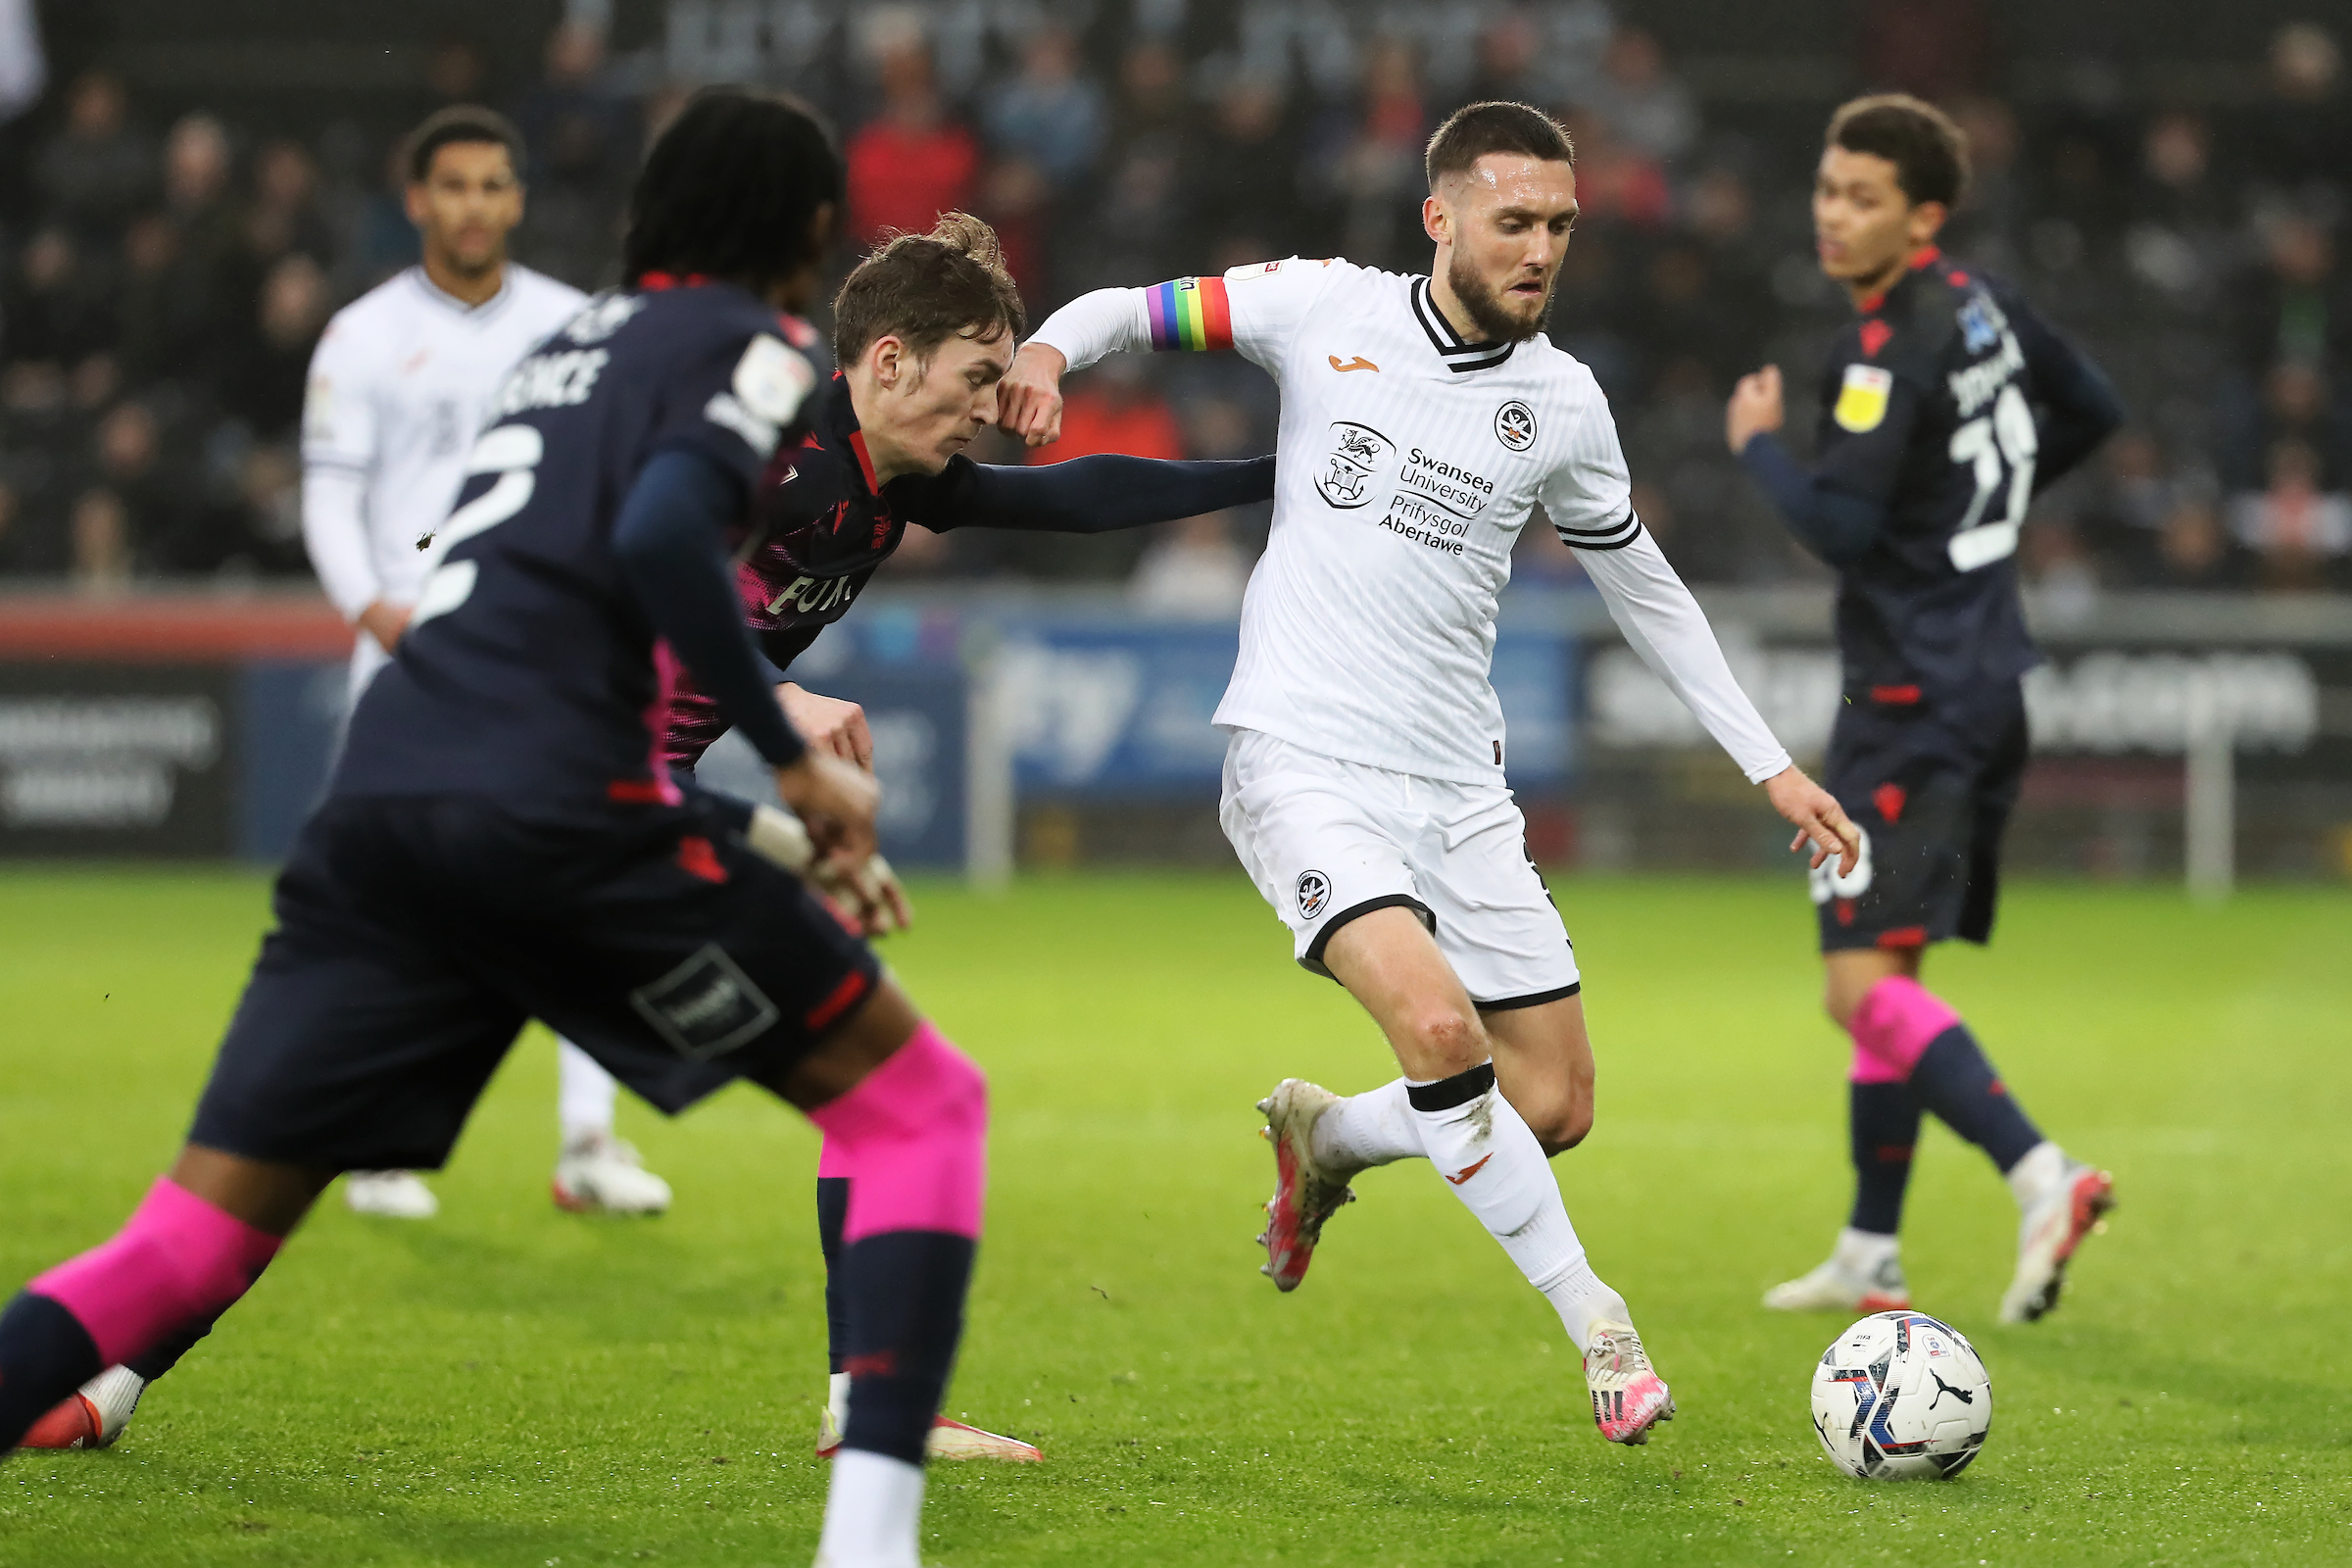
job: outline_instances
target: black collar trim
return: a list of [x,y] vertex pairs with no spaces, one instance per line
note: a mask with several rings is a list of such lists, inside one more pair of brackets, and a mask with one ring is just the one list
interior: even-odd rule
[[1431,297],[1429,278],[1417,276],[1412,280],[1411,302],[1414,313],[1430,342],[1448,369],[1456,373],[1467,373],[1499,366],[1508,360],[1517,346],[1515,342],[1465,342],[1451,326]]

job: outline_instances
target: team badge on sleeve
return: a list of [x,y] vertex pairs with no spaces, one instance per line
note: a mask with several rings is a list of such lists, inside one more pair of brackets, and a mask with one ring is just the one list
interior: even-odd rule
[[1848,432],[1863,433],[1876,429],[1883,421],[1887,410],[1892,383],[1892,373],[1882,368],[1857,364],[1846,367],[1840,391],[1833,410],[1833,417],[1838,425]]

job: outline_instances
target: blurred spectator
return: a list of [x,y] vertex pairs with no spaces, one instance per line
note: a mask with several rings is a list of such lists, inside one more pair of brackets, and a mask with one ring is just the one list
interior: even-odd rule
[[1298,147],[1287,124],[1282,95],[1275,83],[1253,75],[1238,75],[1223,85],[1208,123],[1185,145],[1184,203],[1204,252],[1200,265],[1220,272],[1235,265],[1296,254],[1300,244],[1300,195],[1298,174]]
[[[352,253],[346,261],[343,298],[354,298],[420,259],[420,240],[406,213],[405,194],[409,173],[405,146],[396,141],[386,152],[381,183],[362,201],[353,229]],[[526,192],[526,220],[530,211]]]
[[481,101],[487,69],[480,50],[470,42],[453,37],[434,46],[427,57],[423,81],[426,96],[416,117],[418,121],[443,108]]
[[2308,360],[2293,359],[2275,364],[2261,380],[2259,399],[2227,423],[2217,457],[2223,484],[2233,490],[2261,489],[2278,443],[2290,440],[2312,451],[2319,465],[2318,483],[2323,490],[2352,489],[2352,411],[2335,395],[2327,370]]
[[1427,191],[1421,157],[1433,125],[1421,92],[1415,54],[1403,40],[1386,36],[1374,40],[1365,58],[1359,103],[1333,173],[1334,185],[1344,207],[1337,250],[1361,265],[1418,270],[1424,263],[1418,204]]
[[1556,53],[1546,48],[1541,22],[1532,6],[1512,3],[1492,13],[1477,39],[1475,73],[1468,96],[1470,101],[1504,100],[1542,105],[1559,101],[1564,84],[1553,65]]
[[1934,101],[1948,101],[1978,90],[1985,79],[1990,53],[1991,22],[1987,0],[1876,0],[1860,9],[1859,65],[1864,85],[1871,90],[1903,90]]
[[2021,133],[2014,113],[2000,100],[1976,96],[1953,106],[1953,117],[1969,140],[1970,177],[1966,195],[1939,239],[1944,247],[2001,274],[2013,276],[2020,272],[2029,223],[2028,195],[2015,170]]
[[524,139],[528,157],[526,218],[516,237],[517,260],[584,289],[598,286],[612,266],[625,191],[637,160],[635,105],[606,81],[606,40],[602,28],[582,22],[566,22],[553,30],[546,49],[543,80],[518,101],[513,117]]
[[2234,242],[2230,200],[2213,176],[2210,133],[2203,118],[2188,111],[2168,111],[2150,122],[2143,141],[2140,168],[2131,190],[2124,257],[2135,276],[2167,302],[2179,306],[2203,305],[2229,262]]
[[86,242],[110,247],[136,211],[153,196],[156,186],[156,158],[152,146],[129,126],[124,89],[119,78],[105,72],[90,72],[77,78],[69,89],[64,127],[34,158],[34,181],[46,215],[70,226]]
[[254,437],[266,441],[292,437],[300,420],[310,359],[333,307],[322,270],[308,255],[298,252],[281,258],[270,270],[261,285],[256,339],[223,377],[221,405],[226,413],[243,422]]
[[1603,59],[1601,76],[1581,96],[1578,106],[1592,111],[1606,122],[1615,139],[1661,163],[1670,163],[1689,152],[1700,131],[1697,107],[1688,87],[1668,73],[1662,48],[1653,33],[1635,25],[1621,25],[1612,36]]
[[1240,611],[1251,564],[1234,541],[1224,514],[1211,514],[1164,525],[1136,566],[1127,590],[1136,609],[1153,614],[1206,618],[1230,617]]
[[2209,503],[2189,501],[2176,508],[2164,520],[2159,536],[2154,569],[2141,578],[2142,586],[2184,589],[2236,589],[2248,581],[2243,560]]
[[1049,24],[1032,34],[1025,46],[1022,73],[998,90],[984,114],[985,128],[996,148],[1026,160],[1058,190],[1069,190],[1092,172],[1102,151],[1106,131],[1106,111],[1101,86],[1082,76],[1076,41],[1064,27]]
[[2352,552],[2352,495],[2321,489],[2321,457],[2303,442],[2288,439],[2275,443],[2268,456],[2267,485],[2263,489],[2233,496],[2230,505],[2230,531],[2255,555],[2261,585],[2276,589],[2309,589],[2327,586],[2327,570]]
[[1073,241],[1076,279],[1085,286],[1133,285],[1169,272],[1169,260],[1183,250],[1190,235],[1182,206],[1182,160],[1188,141],[1181,60],[1166,42],[1149,39],[1130,48],[1121,60],[1118,94],[1097,202]]
[[2248,163],[2258,181],[2307,195],[2300,188],[2315,184],[2341,187],[2347,178],[2347,158],[2352,158],[2352,104],[2347,104],[2341,85],[2342,59],[2335,37],[2318,24],[2308,22],[2285,24],[2275,34],[2268,56],[2271,101],[2255,122]]
[[976,212],[997,230],[1006,268],[1018,284],[1034,321],[1042,320],[1051,293],[1050,249],[1054,209],[1050,184],[1036,166],[1015,156],[992,162],[983,178]]
[[[166,467],[162,427],[154,410],[147,402],[132,400],[120,403],[99,421],[95,434],[95,477],[103,492],[114,499],[122,511],[122,548],[127,558],[151,556],[176,559],[179,536],[188,512],[192,487]],[[84,525],[77,505],[74,524],[76,564],[87,562],[81,533]]]
[[2352,350],[2352,304],[2347,304],[2345,283],[2337,273],[2333,242],[2325,228],[2309,216],[2278,217],[2270,223],[2262,263],[2230,290],[2232,345],[2241,373],[2258,377],[2281,360],[2321,365],[2344,359]]
[[878,61],[883,110],[849,141],[847,153],[850,234],[855,246],[868,249],[887,231],[927,232],[943,212],[970,209],[978,189],[980,151],[971,133],[953,121],[935,86],[928,52],[915,40],[891,45]]
[[101,594],[119,591],[129,582],[133,560],[128,513],[121,498],[108,489],[93,489],[82,494],[74,503],[71,516],[72,578],[75,587],[85,592]]
[[25,246],[0,304],[0,348],[8,361],[40,361],[68,367],[112,345],[117,328],[102,291],[102,270],[83,265],[75,240],[62,226],[39,229]]
[[254,196],[246,211],[244,224],[245,244],[257,271],[291,254],[301,253],[322,268],[331,264],[336,252],[335,236],[318,205],[319,170],[308,151],[297,142],[279,137],[263,146],[254,163]]
[[1577,195],[1583,221],[1648,231],[1665,227],[1672,215],[1672,193],[1661,165],[1640,148],[1619,142],[1609,122],[1591,111],[1573,110],[1565,119],[1577,150]]

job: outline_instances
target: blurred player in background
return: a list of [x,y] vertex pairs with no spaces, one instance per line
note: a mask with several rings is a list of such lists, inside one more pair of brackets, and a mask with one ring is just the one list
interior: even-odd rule
[[[980,1221],[987,1113],[984,1078],[912,1005],[845,922],[788,865],[862,896],[878,796],[871,775],[807,747],[781,711],[743,625],[729,560],[765,464],[799,432],[816,372],[777,336],[774,311],[813,290],[844,186],[837,155],[807,114],[768,98],[717,90],[698,96],[653,149],[632,200],[625,271],[636,286],[586,307],[503,384],[393,662],[362,698],[331,785],[276,887],[277,921],[226,1036],[183,1152],[116,1239],[38,1277],[0,1313],[0,1449],[96,1368],[205,1328],[247,1291],[338,1170],[438,1164],[526,1017],[560,1024],[651,1101],[672,1113],[739,1077],[765,1085],[820,1125],[852,1184],[842,1253],[854,1385],[816,1560],[827,1568],[915,1568],[925,1439],[954,1360]],[[658,754],[668,671],[682,662],[745,733],[800,817],[680,791]]]
[[1609,1441],[1639,1444],[1675,1409],[1620,1297],[1592,1270],[1546,1160],[1591,1127],[1593,1074],[1576,961],[1560,916],[1525,849],[1525,823],[1505,783],[1503,719],[1489,678],[1497,601],[1516,537],[1539,500],[1633,643],[1822,858],[1846,854],[1851,827],[1833,800],[1796,768],[1733,679],[1700,610],[1635,514],[1614,421],[1591,373],[1542,334],[1577,208],[1572,145],[1554,121],[1526,105],[1483,102],[1452,115],[1429,142],[1424,226],[1438,249],[1427,278],[1298,258],[1143,289],[1097,290],[1055,313],[1017,359],[1006,388],[1005,425],[1040,445],[1058,433],[1060,373],[1123,349],[1240,350],[1281,385],[1280,470],[1271,539],[1247,590],[1239,663],[1214,719],[1230,732],[1222,820],[1245,866],[1294,933],[1297,961],[1345,985],[1385,1032],[1405,1076],[1349,1100],[1287,1079],[1262,1102],[1278,1160],[1264,1269],[1286,1292],[1301,1282],[1323,1224],[1364,1167],[1425,1156],[1553,1307],[1584,1358],[1594,1418]]
[[1785,419],[1777,368],[1743,377],[1727,407],[1727,439],[1803,543],[1840,573],[1836,616],[1844,693],[1826,762],[1829,787],[1865,831],[1860,864],[1813,871],[1830,1016],[1854,1039],[1848,1108],[1858,1192],[1830,1260],[1766,1295],[1766,1305],[1785,1310],[1875,1311],[1910,1304],[1896,1235],[1923,1108],[1985,1152],[2005,1175],[2022,1210],[2017,1269],[1999,1306],[2003,1322],[2033,1321],[2056,1304],[2069,1257],[2113,1200],[2109,1175],[2072,1158],[2035,1129],[1956,1012],[1918,981],[1925,947],[1955,938],[1984,944],[1993,924],[2000,839],[2028,759],[2021,677],[2038,659],[2024,624],[2014,559],[2032,496],[2079,465],[2121,422],[2125,412],[2102,372],[2050,330],[2010,286],[1939,255],[1934,241],[1968,178],[1964,134],[1936,108],[1891,94],[1849,102],[1831,121],[1812,205],[1821,267],[1852,296],[1858,318],[1838,338],[1824,373],[1816,467],[1800,468],[1774,435]]
[[[944,215],[931,233],[891,239],[854,269],[835,301],[835,354],[842,370],[813,398],[805,436],[771,464],[759,500],[755,543],[735,567],[744,615],[766,658],[779,701],[809,743],[869,768],[872,743],[858,706],[805,691],[784,673],[826,626],[841,620],[912,525],[933,532],[977,527],[1085,534],[1164,522],[1271,498],[1275,461],[1169,462],[1106,454],[1039,466],[975,465],[964,449],[998,417],[998,385],[1025,320],[1018,293],[990,225],[960,213]],[[820,1242],[828,1264],[829,1386],[817,1451],[831,1454],[843,1440],[852,1389],[848,1304],[837,1267],[853,1190],[830,1139],[820,1156],[817,1197]],[[671,767],[690,771],[730,724],[722,705],[688,679],[671,696],[664,752]],[[1035,1446],[942,1417],[936,1419],[929,1449],[937,1457],[1036,1460]],[[819,352],[814,331],[789,318],[784,330],[809,354]]]
[[[329,598],[358,629],[350,672],[353,703],[384,664],[411,615],[428,560],[418,545],[448,514],[487,405],[512,367],[579,309],[585,295],[507,259],[507,238],[522,218],[521,140],[511,122],[487,110],[462,105],[435,113],[411,134],[406,208],[421,238],[421,261],[336,313],[314,357],[304,415],[303,529],[311,561]],[[615,1084],[584,1052],[559,1042],[561,1152],[553,1182],[556,1202],[568,1209],[658,1213],[671,1200],[668,1184],[640,1167],[634,1150],[613,1135]],[[344,1191],[355,1211],[425,1219],[437,1211],[436,1197],[413,1171],[352,1172]]]

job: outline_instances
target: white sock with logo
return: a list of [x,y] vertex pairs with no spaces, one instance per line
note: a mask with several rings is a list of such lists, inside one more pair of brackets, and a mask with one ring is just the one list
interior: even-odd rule
[[1408,1099],[1408,1081],[1400,1078],[1376,1089],[1344,1099],[1327,1109],[1315,1124],[1310,1142],[1315,1159],[1334,1170],[1347,1172],[1425,1156],[1419,1122]]
[[820,1568],[919,1568],[918,1537],[924,1479],[923,1467],[874,1452],[845,1447],[835,1454],[816,1561]]
[[1592,1271],[1539,1140],[1494,1085],[1491,1062],[1448,1079],[1407,1086],[1427,1155],[1457,1197],[1492,1234],[1531,1283],[1550,1300],[1581,1354],[1588,1346],[1594,1321],[1630,1322],[1630,1307]]
[[2020,1158],[2005,1175],[2021,1209],[2029,1210],[2060,1193],[2065,1185],[2067,1162],[2063,1150],[2053,1142],[2045,1139]]

